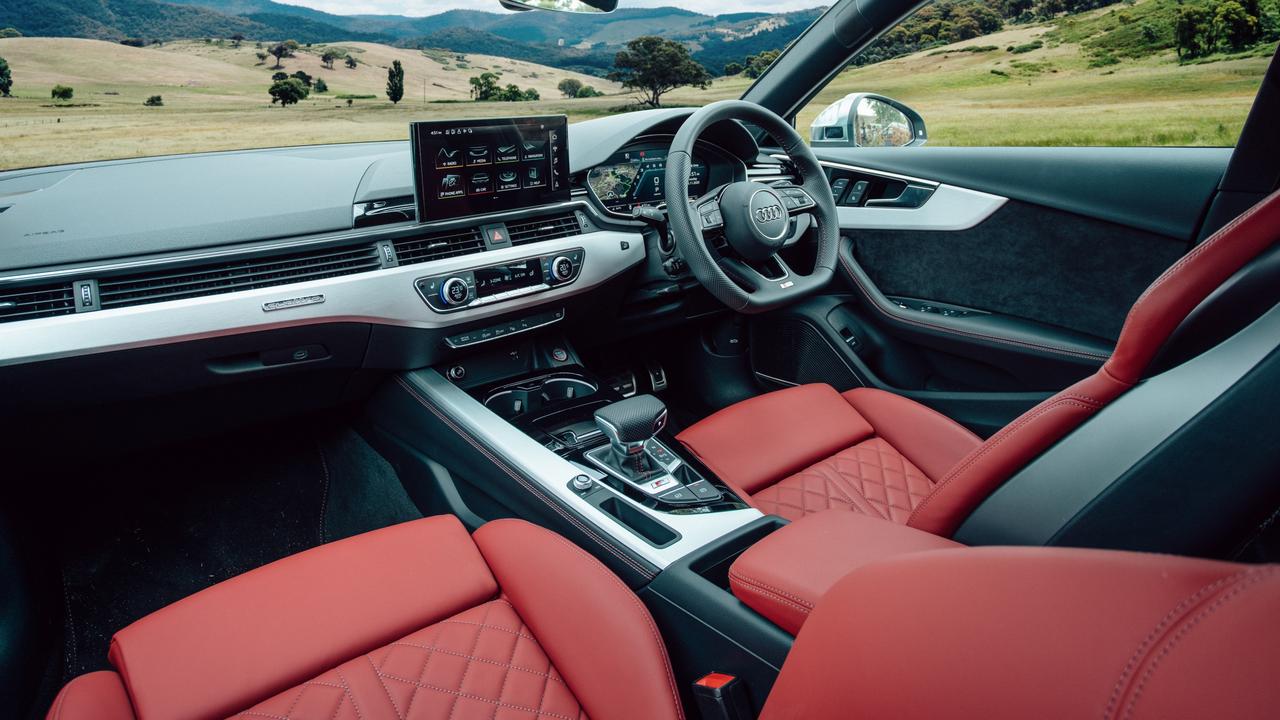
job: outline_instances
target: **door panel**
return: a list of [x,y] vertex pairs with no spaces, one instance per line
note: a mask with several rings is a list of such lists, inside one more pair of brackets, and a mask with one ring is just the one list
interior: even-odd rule
[[[1047,395],[1095,371],[1109,355],[1130,306],[1159,274],[1188,251],[1230,156],[1230,149],[1028,148],[861,148],[818,150],[833,179],[845,178],[838,201],[842,231],[838,277],[829,294],[766,316],[753,322],[753,366],[766,382],[806,382],[816,369],[849,385],[861,384],[897,392],[934,407],[986,435]],[[892,208],[878,202],[903,184],[934,188],[931,198],[917,208]],[[805,335],[815,336],[803,354],[797,352],[795,322],[806,325]],[[953,197],[959,204],[944,214],[929,206],[937,197]],[[858,180],[868,180],[863,197],[849,191]],[[816,355],[824,361],[799,364],[793,357]]]

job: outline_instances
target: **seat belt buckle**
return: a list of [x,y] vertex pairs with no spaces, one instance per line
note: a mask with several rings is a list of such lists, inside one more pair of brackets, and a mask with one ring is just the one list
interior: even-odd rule
[[733,675],[713,671],[693,683],[693,693],[702,720],[751,720],[755,717],[751,710],[745,684]]

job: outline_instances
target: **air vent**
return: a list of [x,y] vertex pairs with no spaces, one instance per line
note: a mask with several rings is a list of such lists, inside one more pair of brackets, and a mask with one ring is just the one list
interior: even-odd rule
[[469,228],[458,232],[431,235],[395,241],[394,245],[398,261],[401,265],[418,263],[478,253],[485,249],[483,240],[477,228]]
[[758,163],[751,166],[748,170],[748,179],[757,182],[769,183],[784,180],[794,183],[797,181],[797,177],[789,161],[785,163],[781,162],[775,163]]
[[8,289],[0,288],[0,322],[8,322],[26,320],[75,313],[72,283],[68,282],[60,284]]
[[175,270],[160,270],[103,280],[98,284],[102,309],[122,307],[241,291],[333,277],[375,270],[381,267],[375,246],[364,245],[353,248],[323,249],[302,253],[225,262]]
[[574,214],[568,213],[560,215],[548,216],[531,221],[507,224],[507,228],[512,245],[517,246],[541,241],[574,236],[581,234],[581,230]]

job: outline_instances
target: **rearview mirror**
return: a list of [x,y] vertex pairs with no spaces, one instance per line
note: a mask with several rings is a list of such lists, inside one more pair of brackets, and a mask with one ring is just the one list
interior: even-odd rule
[[811,123],[810,132],[811,146],[867,147],[896,147],[922,145],[928,140],[923,118],[914,110],[902,103],[887,97],[868,93],[852,93],[826,107]]
[[505,8],[518,11],[541,10],[574,13],[608,13],[614,11],[617,6],[617,0],[499,0],[501,5]]

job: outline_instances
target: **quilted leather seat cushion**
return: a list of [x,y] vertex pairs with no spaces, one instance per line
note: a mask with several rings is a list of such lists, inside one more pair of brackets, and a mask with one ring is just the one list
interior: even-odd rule
[[405,523],[315,548],[220,583],[142,619],[115,635],[109,659],[118,671],[86,674],[68,683],[50,711],[50,720],[176,720],[226,717],[289,720],[386,720],[487,718],[497,720],[576,720],[584,717],[656,720],[679,720],[683,715],[667,653],[650,614],[631,590],[597,560],[554,533],[517,519],[489,522],[470,537],[456,517],[442,516]]
[[376,718],[423,720],[434,718],[524,718],[530,720],[575,720],[586,717],[570,689],[510,603],[501,598],[471,609],[348,662],[235,716],[239,720],[274,718],[278,720],[369,720]]

